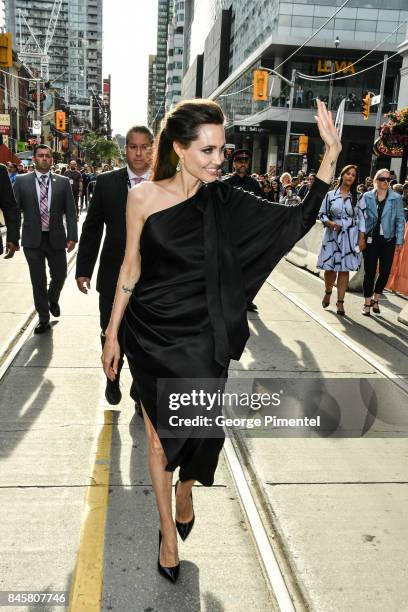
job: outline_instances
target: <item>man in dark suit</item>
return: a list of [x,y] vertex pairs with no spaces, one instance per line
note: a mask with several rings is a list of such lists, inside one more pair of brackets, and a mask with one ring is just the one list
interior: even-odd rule
[[[16,250],[19,250],[20,216],[7,169],[3,164],[0,164],[0,209],[2,210],[7,230],[5,259],[9,259],[13,257]],[[0,233],[0,255],[4,253],[2,237]]]
[[[147,126],[134,126],[127,132],[125,151],[127,164],[125,168],[100,174],[97,179],[92,200],[82,229],[77,258],[76,276],[78,289],[85,294],[90,288],[90,282],[99,251],[104,228],[106,233],[101,253],[96,288],[99,293],[99,302],[102,348],[105,340],[104,334],[110,319],[118,277],[124,256],[126,241],[126,206],[128,190],[141,181],[149,179],[151,162],[151,152],[153,141],[153,135]],[[121,354],[118,375],[113,382],[107,379],[106,384],[105,397],[110,404],[117,405],[121,399],[119,376],[123,363],[123,344],[121,340]],[[141,414],[139,400],[136,388],[132,385],[131,396],[135,401],[137,411]]]
[[[35,172],[18,176],[14,186],[14,191],[18,205],[24,217],[22,231],[22,245],[29,268],[35,306],[39,316],[39,322],[33,333],[42,333],[50,329],[49,319],[51,314],[56,317],[60,316],[59,297],[67,275],[67,261],[66,252],[72,251],[78,238],[75,206],[71,187],[68,179],[50,172],[53,161],[51,150],[47,145],[39,144],[34,148],[33,157]],[[47,291],[46,259],[50,270],[50,283]],[[65,218],[67,230],[63,227]]]

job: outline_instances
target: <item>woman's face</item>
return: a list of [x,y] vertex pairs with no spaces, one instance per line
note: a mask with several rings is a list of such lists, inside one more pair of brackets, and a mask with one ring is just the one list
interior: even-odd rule
[[210,182],[215,181],[218,177],[218,172],[224,160],[225,136],[223,125],[209,124],[204,124],[200,126],[197,139],[191,142],[187,148],[183,147],[175,142],[174,148],[179,157],[185,158],[181,160],[182,171],[203,182]]
[[375,184],[378,190],[387,190],[390,184],[391,177],[390,173],[386,170],[382,170],[384,171],[380,172],[375,181]]
[[343,176],[342,178],[342,182],[345,187],[349,188],[352,186],[356,179],[357,174],[355,169],[353,168],[352,168],[346,172]]
[[271,185],[272,185],[272,189],[276,191],[278,188],[278,183],[277,181],[273,181]]

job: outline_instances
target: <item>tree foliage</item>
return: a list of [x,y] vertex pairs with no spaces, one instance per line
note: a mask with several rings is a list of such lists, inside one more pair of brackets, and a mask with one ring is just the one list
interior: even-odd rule
[[120,149],[116,141],[105,139],[107,138],[93,132],[92,133],[87,134],[81,144],[81,147],[85,153],[87,163],[94,166],[98,166],[105,162],[109,162],[112,160],[118,160],[122,157]]

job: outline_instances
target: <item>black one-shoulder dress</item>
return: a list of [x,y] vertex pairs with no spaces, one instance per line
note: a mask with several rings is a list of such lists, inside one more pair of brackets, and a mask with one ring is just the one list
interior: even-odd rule
[[[285,207],[218,181],[202,185],[194,196],[169,208],[151,214],[145,222],[140,239],[141,273],[125,313],[125,350],[142,403],[155,429],[158,423],[157,380],[162,379],[218,379],[221,387],[227,376],[230,359],[239,359],[249,336],[246,309],[247,302],[252,300],[276,264],[314,224],[323,199],[330,186],[316,178],[310,191],[299,207]],[[223,438],[163,437],[161,441],[168,463],[165,470],[171,471],[180,466],[180,481],[195,479],[207,486],[212,485]]]

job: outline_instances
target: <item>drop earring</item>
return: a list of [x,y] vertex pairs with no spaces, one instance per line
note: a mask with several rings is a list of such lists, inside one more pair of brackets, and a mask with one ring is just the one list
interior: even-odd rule
[[177,164],[176,169],[177,172],[180,172],[181,170],[181,161],[185,158],[181,157],[180,157]]

